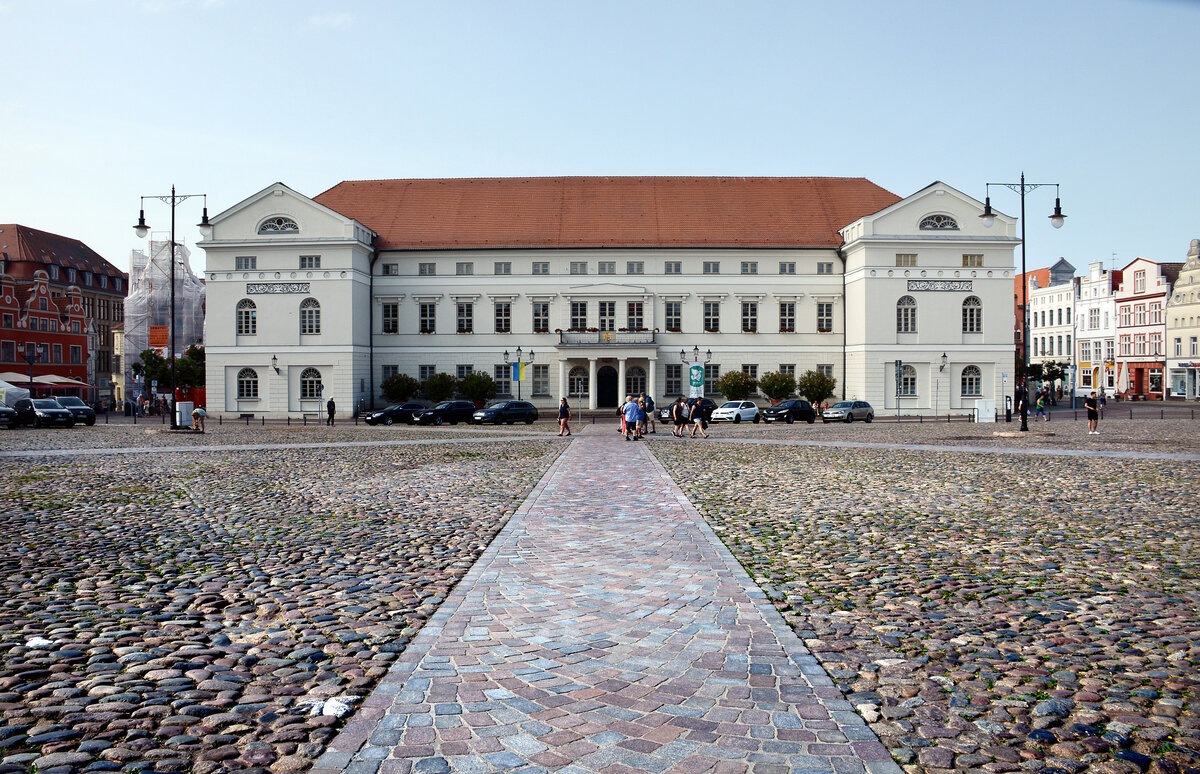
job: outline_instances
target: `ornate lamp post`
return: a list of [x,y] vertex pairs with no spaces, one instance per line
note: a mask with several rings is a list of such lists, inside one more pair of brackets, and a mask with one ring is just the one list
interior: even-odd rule
[[34,386],[34,365],[41,360],[41,354],[38,350],[36,344],[32,342],[27,342],[23,356],[29,367],[29,389],[31,398],[35,397]]
[[534,353],[532,349],[525,353],[519,345],[515,353],[515,359],[510,359],[510,354],[507,349],[503,354],[503,358],[506,365],[511,368],[517,366],[511,373],[518,386],[518,399],[521,399],[521,389],[520,366],[530,364],[534,362]]
[[[990,186],[994,185],[1006,187],[1020,195],[1022,299],[1022,348],[1021,371],[1019,384],[1024,385],[1029,360],[1029,317],[1027,302],[1028,279],[1026,275],[1026,235],[1025,194],[1041,187],[1055,186],[1056,192],[1056,201],[1053,213],[1049,217],[1053,228],[1061,228],[1066,216],[1062,213],[1058,183],[1031,184],[1026,182],[1023,172],[1018,183],[985,183],[985,208],[980,217],[983,225],[990,228],[995,223],[995,216],[990,204]],[[1024,388],[1024,399],[1018,398],[1021,409],[1021,431],[1028,431],[1028,389],[1026,384]],[[1018,386],[1018,396],[1023,388]]]
[[149,232],[149,228],[145,221],[144,210],[144,203],[147,198],[157,199],[169,205],[171,212],[170,243],[169,249],[170,259],[170,321],[169,334],[171,386],[171,425],[173,429],[178,426],[175,407],[177,383],[176,368],[177,351],[176,344],[176,267],[175,248],[176,244],[175,229],[176,218],[175,214],[176,206],[189,198],[202,197],[204,201],[202,220],[198,225],[202,236],[207,238],[211,234],[212,227],[207,216],[206,194],[176,195],[176,187],[172,186],[170,195],[141,196],[138,223],[133,227],[138,238],[145,238]]

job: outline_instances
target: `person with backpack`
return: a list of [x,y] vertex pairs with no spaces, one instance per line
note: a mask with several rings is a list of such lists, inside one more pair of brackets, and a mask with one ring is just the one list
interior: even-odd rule
[[647,416],[647,423],[651,434],[656,434],[656,421],[655,412],[656,406],[651,396],[643,393],[644,406]]

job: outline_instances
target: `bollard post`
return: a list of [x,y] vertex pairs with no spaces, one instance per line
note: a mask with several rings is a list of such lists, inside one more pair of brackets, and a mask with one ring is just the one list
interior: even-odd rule
[[290,414],[286,417],[287,425],[288,426],[290,427]]
[[303,426],[307,426],[307,415],[305,414],[303,415],[302,416],[302,420]]
[[220,427],[221,423],[222,425],[223,415],[218,415],[218,423]]
[[1132,413],[1132,409],[1130,409],[1129,412],[1129,419],[1132,420],[1133,418]]
[[1160,409],[1160,419],[1164,419],[1165,418],[1163,409]]
[[265,414],[262,418],[262,426],[266,427],[265,426]]
[[248,416],[246,417],[245,418],[245,423],[248,428],[250,416]]

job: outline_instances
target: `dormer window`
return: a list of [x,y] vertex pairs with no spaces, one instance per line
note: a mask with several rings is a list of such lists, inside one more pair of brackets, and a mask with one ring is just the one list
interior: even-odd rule
[[275,217],[264,221],[259,227],[258,234],[284,233],[298,233],[299,229],[297,223],[290,218],[284,217]]
[[956,220],[951,216],[940,214],[928,215],[919,223],[919,230],[958,230],[959,228]]

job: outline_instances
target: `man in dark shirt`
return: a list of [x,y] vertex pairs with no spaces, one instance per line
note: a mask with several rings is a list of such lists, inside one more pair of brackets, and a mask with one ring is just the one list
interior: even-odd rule
[[1088,429],[1088,434],[1098,434],[1099,408],[1099,403],[1096,392],[1092,391],[1089,396],[1085,399],[1085,407],[1087,411]]

